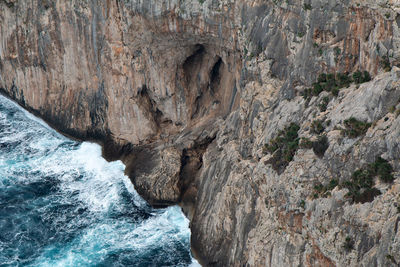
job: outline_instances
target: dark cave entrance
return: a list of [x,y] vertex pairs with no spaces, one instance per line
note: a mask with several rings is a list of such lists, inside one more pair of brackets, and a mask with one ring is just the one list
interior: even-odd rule
[[224,86],[223,81],[227,72],[222,57],[218,55],[213,47],[205,46],[201,44],[196,44],[191,51],[193,51],[191,55],[187,57],[182,66],[186,92],[186,96],[189,113],[190,120],[194,120],[209,115],[219,113],[223,99]]

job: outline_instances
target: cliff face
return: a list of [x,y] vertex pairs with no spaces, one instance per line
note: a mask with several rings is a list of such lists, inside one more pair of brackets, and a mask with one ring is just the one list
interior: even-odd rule
[[[0,88],[8,95],[64,132],[81,139],[91,139],[103,143],[105,156],[111,159],[120,158],[128,165],[126,170],[139,193],[156,207],[178,203],[191,220],[193,252],[204,265],[331,266],[395,266],[400,263],[400,181],[399,177],[400,139],[399,70],[396,66],[400,59],[400,4],[395,1],[258,1],[243,0],[83,1],[31,1],[1,0],[0,5]],[[387,183],[374,174],[368,189],[356,183],[353,173],[357,169],[369,170],[379,156],[392,165],[394,181]],[[292,122],[296,125],[297,136],[303,138],[299,147],[294,140],[283,150],[263,146],[276,139]],[[347,75],[322,77],[313,90],[307,90],[321,73],[351,72],[368,70],[373,79],[361,84],[347,82]],[[336,93],[328,85],[334,79],[347,84]],[[355,124],[345,120],[352,117],[358,119]],[[353,127],[356,133],[346,132],[346,127]]]

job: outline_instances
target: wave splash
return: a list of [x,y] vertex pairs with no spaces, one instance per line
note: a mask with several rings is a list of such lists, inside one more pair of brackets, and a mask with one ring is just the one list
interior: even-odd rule
[[109,162],[102,158],[100,146],[92,143],[72,141],[53,130],[41,120],[34,117],[1,95],[0,100],[0,262],[7,266],[187,266],[198,266],[197,262],[191,258],[189,223],[178,206],[157,210],[153,209],[137,194],[128,178],[124,174],[124,165],[121,161]]

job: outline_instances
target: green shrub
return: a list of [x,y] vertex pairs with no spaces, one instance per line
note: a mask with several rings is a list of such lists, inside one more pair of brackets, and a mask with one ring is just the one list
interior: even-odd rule
[[328,148],[329,147],[329,143],[328,139],[326,135],[321,135],[323,136],[319,136],[316,141],[311,141],[310,139],[302,137],[300,141],[299,147],[303,149],[313,149],[313,151],[317,156],[322,158],[323,157],[325,152]]
[[366,82],[371,81],[371,77],[369,73],[370,72],[364,71],[363,74],[363,78],[362,82]]
[[327,74],[323,73],[319,75],[319,76],[316,83],[313,84],[313,88],[312,92],[314,96],[320,95],[319,94],[323,91],[333,92],[331,93],[336,96],[338,93],[340,88],[347,87],[351,84],[351,80],[350,76],[346,73],[331,73]]
[[392,166],[390,165],[388,161],[380,157],[377,157],[376,161],[370,165],[370,169],[371,167],[373,170],[373,174],[377,175],[380,179],[381,181],[386,183],[393,182],[394,178],[392,174],[393,170]]
[[267,144],[265,144],[264,148],[264,152],[267,152],[273,154],[272,158],[266,162],[272,165],[273,169],[280,173],[282,172],[293,158],[298,148],[299,144],[298,132],[300,128],[300,126],[292,122],[290,125],[283,130],[279,131],[278,135],[274,138]]
[[393,256],[389,254],[387,254],[386,257],[388,260],[397,265],[396,261],[394,257],[395,256]]
[[318,83],[322,83],[327,81],[327,75],[325,73],[321,73],[318,77]]
[[391,71],[392,67],[389,59],[387,56],[386,56],[382,57],[382,58],[380,62],[381,67],[387,72]]
[[318,183],[314,185],[314,198],[323,197],[330,195],[330,191],[331,191],[337,186],[339,185],[338,180],[334,179],[331,179],[329,183],[325,185],[321,184],[323,183]]
[[333,96],[338,96],[339,92],[339,88],[333,88],[332,91],[331,90]]
[[357,71],[352,74],[353,80],[348,72],[342,73],[327,73],[329,74],[323,73],[319,74],[316,82],[312,84],[312,88],[305,89],[302,93],[302,95],[306,100],[307,106],[312,96],[317,96],[324,91],[331,92],[333,96],[338,96],[340,88],[349,87],[353,81],[358,84],[366,82],[371,80],[370,74],[366,71],[363,72]]
[[307,149],[311,149],[313,147],[313,143],[310,139],[306,138],[302,137],[304,138],[301,138],[299,146],[301,147],[299,148]]
[[372,201],[374,197],[380,194],[380,191],[374,187],[375,184],[374,179],[377,175],[383,183],[384,182],[388,183],[394,180],[393,174],[392,176],[393,169],[389,162],[381,157],[377,157],[374,162],[365,166],[361,169],[356,170],[352,175],[351,180],[343,182],[342,186],[349,190],[347,196],[351,198],[353,202],[359,202],[363,203]]
[[373,177],[367,170],[360,169],[355,171],[352,175],[351,180],[343,182],[343,187],[347,188],[349,191],[346,196],[351,198],[353,202],[362,203],[369,202],[373,200],[376,195],[379,195],[379,190],[376,192],[377,189],[372,186],[374,186]]
[[300,31],[302,32],[298,32],[297,34],[299,38],[305,37],[303,36],[307,33]]
[[327,108],[328,104],[330,100],[329,96],[325,96],[322,100],[320,104],[318,105],[320,109],[321,112],[325,112]]
[[323,125],[323,122],[320,120],[314,120],[311,125],[311,127],[310,131],[315,134],[322,134],[320,133],[324,132],[325,128]]
[[354,249],[354,241],[350,238],[352,237],[347,236],[345,239],[345,241],[343,245],[343,247],[346,251],[350,251]]
[[328,190],[333,190],[337,185],[338,187],[338,180],[334,179],[333,179],[329,182],[328,186]]
[[370,76],[369,72],[365,71],[361,72],[359,71],[357,71],[353,73],[353,81],[358,84],[359,84],[370,81],[371,80],[371,76]]
[[365,134],[370,126],[371,126],[371,123],[360,121],[353,117],[350,118],[345,120],[344,123],[345,129],[342,129],[342,135],[346,136],[350,138],[355,138],[357,137]]
[[331,73],[327,74],[327,82],[330,81],[335,81],[335,73]]
[[359,82],[361,79],[361,72],[359,71],[355,71],[357,72],[354,72],[352,76],[354,81],[357,83],[359,83]]
[[349,87],[352,81],[348,73],[338,73],[337,76],[336,80],[337,80],[338,87],[342,88],[345,87]]
[[317,141],[314,141],[312,144],[313,151],[315,154],[316,155],[321,158],[323,157],[325,152],[328,148],[329,147],[329,143],[328,139],[326,135],[323,135],[318,137]]
[[304,3],[303,7],[305,11],[306,10],[311,10],[312,8],[311,4]]
[[317,96],[324,90],[320,83],[314,83],[313,85],[312,94],[313,96]]

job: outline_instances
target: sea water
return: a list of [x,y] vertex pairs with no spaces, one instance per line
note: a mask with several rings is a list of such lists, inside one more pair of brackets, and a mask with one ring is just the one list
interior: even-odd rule
[[136,192],[128,177],[124,175],[124,166],[121,161],[108,162],[101,157],[101,147],[97,144],[73,141],[55,131],[43,122],[4,97],[0,95],[0,266],[180,266],[199,265],[191,258],[189,223],[178,206],[164,209],[152,209]]

